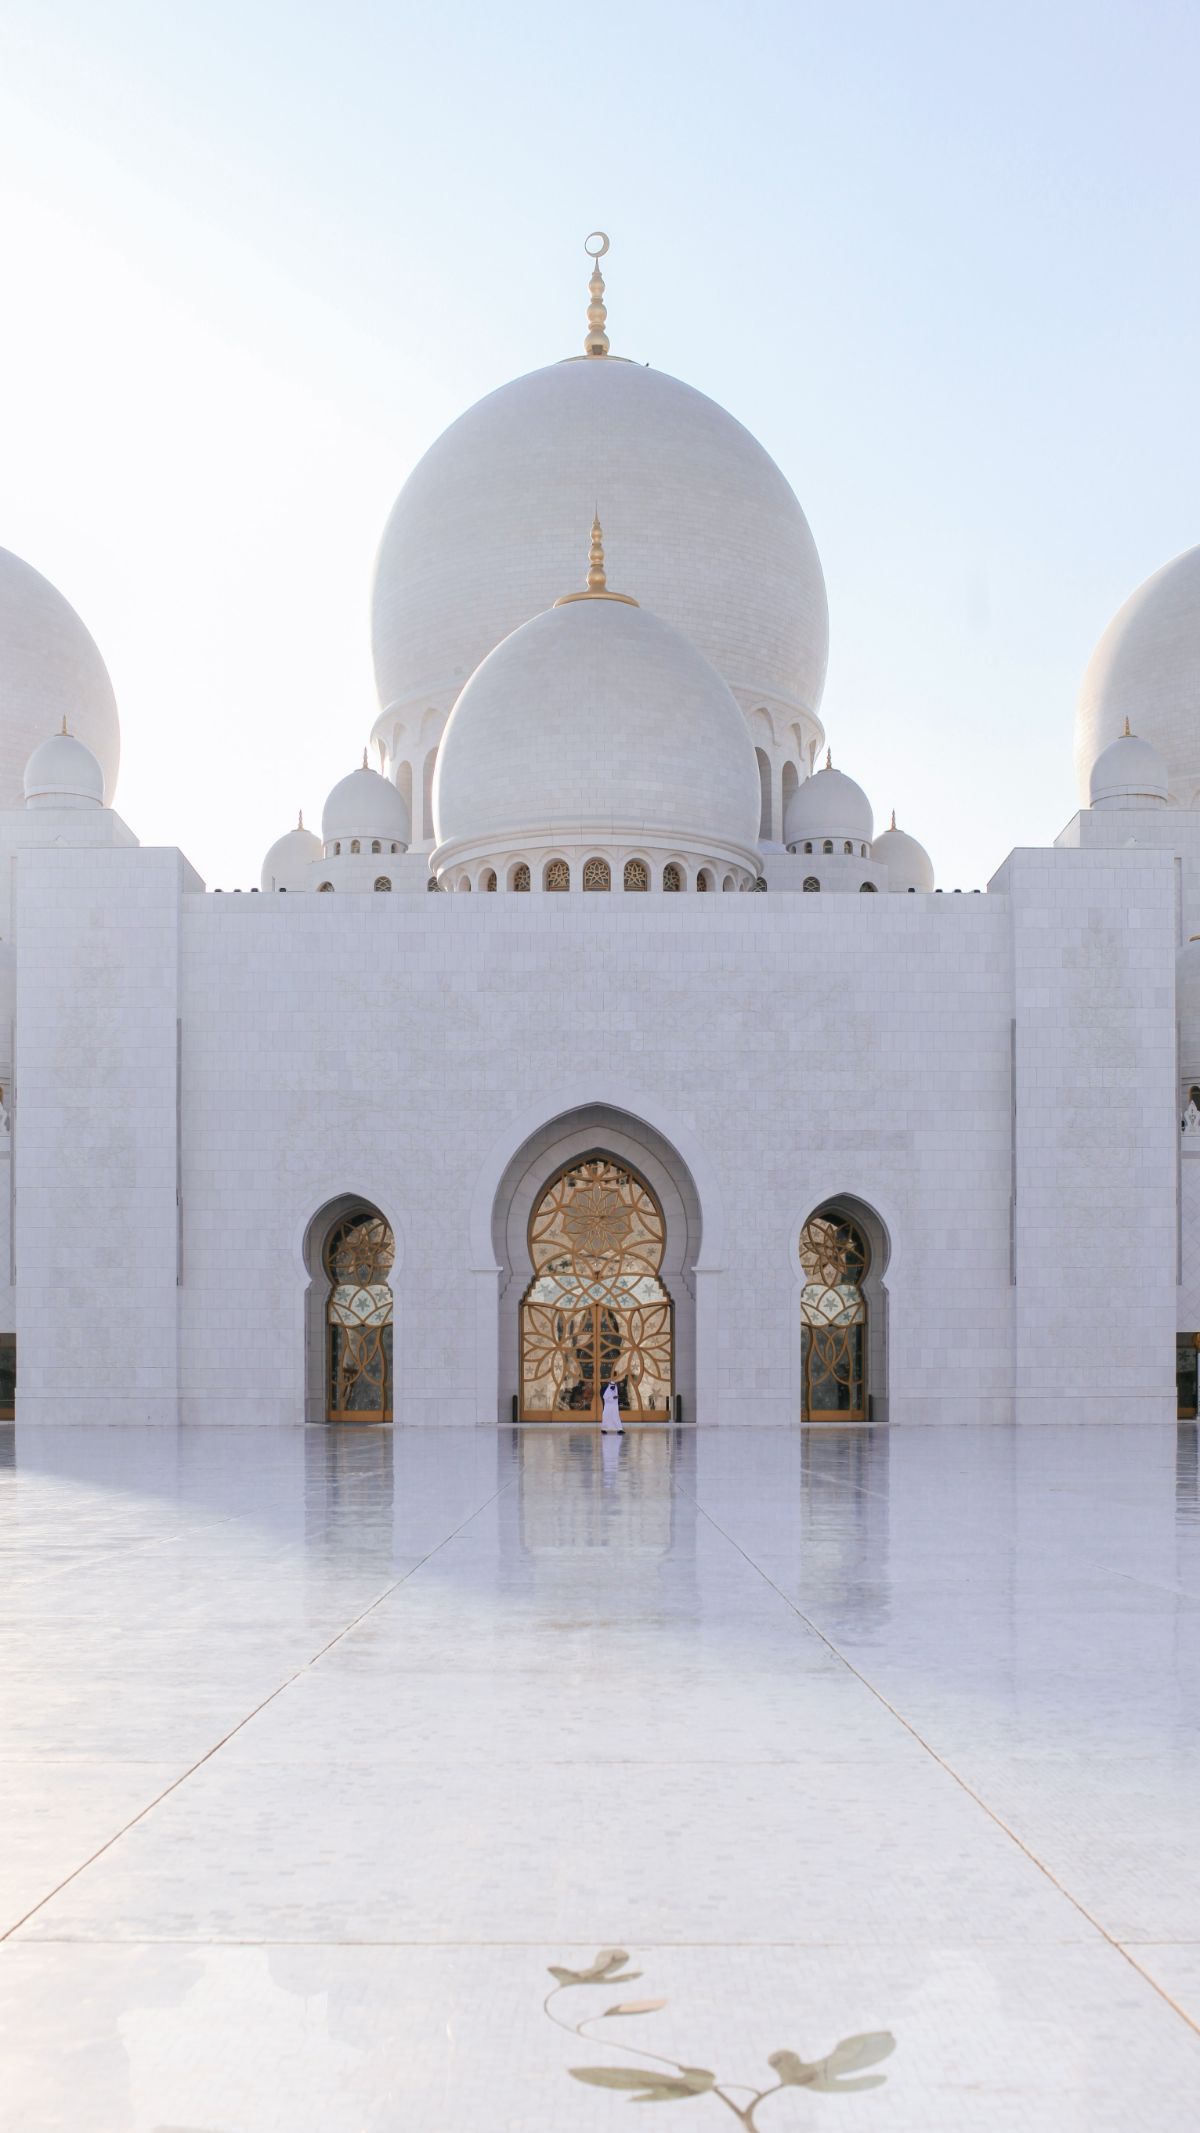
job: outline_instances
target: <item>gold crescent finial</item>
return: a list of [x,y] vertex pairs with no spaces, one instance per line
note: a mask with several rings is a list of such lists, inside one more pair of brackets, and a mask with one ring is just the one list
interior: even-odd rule
[[304,827],[303,820],[303,813],[302,808],[298,812],[298,821],[297,828],[302,831]]
[[368,755],[368,750],[365,745],[363,749],[362,765],[361,767],[365,770],[369,768]]
[[891,821],[890,826],[893,831],[897,829],[896,814],[894,807],[891,813]]
[[69,737],[66,714],[64,713],[62,717],[60,733],[62,737]]
[[598,262],[608,253],[610,241],[606,233],[598,230],[589,234],[584,243],[585,251],[594,264],[589,283],[588,330],[584,343],[584,354],[590,357],[603,357],[609,354],[610,344],[606,329],[605,283]]
[[606,569],[601,525],[597,511],[592,520],[586,590],[562,595],[553,603],[556,608],[582,600],[595,599],[612,601],[636,607],[640,604],[632,596],[611,592],[607,587]]
[[1122,737],[1132,737],[1130,723],[1128,714],[1125,717]]
[[831,747],[827,747],[826,761],[825,766],[826,769],[832,769],[832,764]]

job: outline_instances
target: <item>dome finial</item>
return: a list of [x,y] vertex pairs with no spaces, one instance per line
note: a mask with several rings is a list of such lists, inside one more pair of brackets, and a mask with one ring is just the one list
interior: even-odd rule
[[365,745],[363,749],[362,765],[361,767],[365,770],[369,768],[368,755],[368,749]]
[[298,810],[298,819],[297,828],[302,831],[304,827],[303,818],[303,811],[302,808]]
[[832,769],[832,764],[831,747],[827,747],[825,767],[827,769]]
[[62,737],[69,737],[68,733],[67,718],[65,712],[63,712],[60,731]]
[[592,522],[587,579],[587,590],[593,594],[604,593],[607,588],[602,532],[597,510]]
[[891,817],[890,826],[893,831],[897,828],[896,815],[894,807],[891,812]]
[[1124,720],[1123,732],[1121,737],[1132,737],[1129,717],[1127,713]]
[[594,599],[618,602],[636,607],[640,604],[631,596],[610,591],[607,586],[602,530],[597,505],[592,522],[586,590],[561,595],[554,603],[555,608],[583,600]]
[[610,240],[605,232],[598,230],[589,234],[584,243],[585,252],[593,262],[593,270],[589,283],[588,330],[584,343],[584,353],[590,357],[608,356],[610,344],[606,329],[605,283],[599,267],[599,261],[609,250]]

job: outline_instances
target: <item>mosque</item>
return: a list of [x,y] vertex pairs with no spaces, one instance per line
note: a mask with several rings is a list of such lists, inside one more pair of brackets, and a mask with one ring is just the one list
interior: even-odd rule
[[117,705],[98,649],[65,598],[23,560],[0,553],[0,1175],[0,1406],[25,1422],[545,1424],[594,1421],[611,1382],[631,1423],[1159,1422],[1196,1408],[1200,1305],[1200,546],[1168,563],[1132,595],[1103,634],[1084,676],[1075,725],[1080,810],[1049,849],[1014,849],[982,894],[945,893],[909,824],[880,827],[865,789],[830,754],[820,715],[829,626],[819,552],[789,482],[747,430],[698,390],[611,350],[597,232],[583,349],[495,391],[450,426],[407,479],[381,539],[372,600],[379,711],[361,761],[329,793],[318,832],[301,821],[269,846],[257,892],[209,892],[180,850],[143,847],[112,807],[120,754]]

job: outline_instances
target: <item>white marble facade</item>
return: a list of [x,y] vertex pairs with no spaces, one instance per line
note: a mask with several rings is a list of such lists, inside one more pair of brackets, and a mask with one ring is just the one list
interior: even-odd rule
[[[559,1161],[603,1147],[649,1178],[665,1212],[677,1386],[687,1422],[792,1424],[802,1417],[799,1231],[818,1207],[844,1202],[866,1226],[874,1256],[869,1419],[892,1422],[1164,1422],[1175,1413],[1175,1331],[1200,1327],[1200,1138],[1180,1131],[1200,1062],[1200,985],[1176,987],[1176,955],[1200,925],[1200,816],[1178,802],[1189,774],[1178,704],[1195,681],[1194,751],[1200,784],[1200,599],[1180,624],[1180,572],[1170,577],[1169,658],[1154,652],[1153,597],[1135,608],[1143,668],[1170,672],[1171,794],[1156,746],[1153,693],[1138,702],[1138,732],[1099,750],[1083,736],[1092,800],[1051,850],[1015,850],[981,895],[936,894],[928,855],[902,829],[875,836],[869,800],[840,770],[814,770],[827,639],[824,589],[806,521],[783,477],[741,427],[690,389],[604,354],[555,365],[490,397],[427,456],[399,500],[381,551],[376,587],[377,756],[334,789],[319,837],[299,827],[270,848],[259,893],[210,893],[179,851],[143,848],[99,794],[87,747],[45,752],[60,719],[108,747],[106,678],[52,656],[54,601],[91,645],[66,603],[23,565],[0,566],[30,671],[29,630],[46,638],[42,688],[5,702],[7,761],[33,753],[23,787],[0,790],[0,1032],[4,1032],[0,1307],[17,1337],[17,1416],[29,1422],[298,1423],[323,1416],[313,1243],[329,1210],[353,1196],[378,1208],[394,1229],[394,1413],[398,1424],[492,1424],[511,1416],[526,1210]],[[598,527],[582,584],[598,457],[607,470],[608,587]],[[612,888],[583,894],[589,854]],[[426,596],[398,578],[425,557]],[[499,554],[488,511],[512,511]]]

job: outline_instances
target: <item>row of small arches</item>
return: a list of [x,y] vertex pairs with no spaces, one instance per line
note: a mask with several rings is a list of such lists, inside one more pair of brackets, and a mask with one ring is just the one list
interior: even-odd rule
[[[384,843],[378,839],[370,840],[368,847],[370,854],[382,854],[385,849]],[[363,848],[363,841],[359,839],[351,839],[348,845],[350,855],[359,855]],[[332,848],[334,857],[342,854],[342,840],[336,840]],[[393,841],[386,847],[392,854],[396,854],[400,848],[398,843]],[[326,856],[330,855],[328,846],[326,846]]]
[[[375,892],[391,892],[393,885],[391,879],[385,876],[376,877],[373,887]],[[318,893],[332,893],[335,885],[329,881],[322,881],[318,886]]]
[[[820,845],[821,854],[832,855],[836,849],[835,840],[825,839]],[[802,850],[805,855],[812,855],[816,848],[813,841],[809,839],[800,846],[790,847],[794,850]],[[855,843],[850,840],[842,840],[842,854],[848,856],[855,856]],[[868,845],[864,842],[858,845],[858,855],[864,858],[868,857]]]
[[[804,879],[803,890],[808,893],[819,893],[821,889],[821,883],[818,877],[810,876]],[[867,881],[860,884],[859,893],[877,893],[877,884]]]
[[[613,888],[612,869],[606,859],[595,857],[583,862],[582,887],[584,891],[607,892]],[[651,871],[647,862],[632,857],[624,863],[621,885],[625,892],[649,892],[651,885]],[[553,859],[546,863],[542,872],[542,889],[548,892],[570,891],[571,885],[571,867],[565,859]],[[737,885],[734,874],[728,873],[718,882],[716,870],[703,867],[697,871],[695,886],[697,892],[734,891]],[[686,870],[677,862],[668,862],[662,869],[661,889],[665,893],[681,892],[687,889]],[[505,886],[512,892],[529,892],[532,888],[532,871],[529,863],[519,862],[510,868]],[[456,891],[469,891],[476,885],[482,892],[496,892],[500,886],[496,869],[486,869],[475,885],[464,872],[454,884]]]

